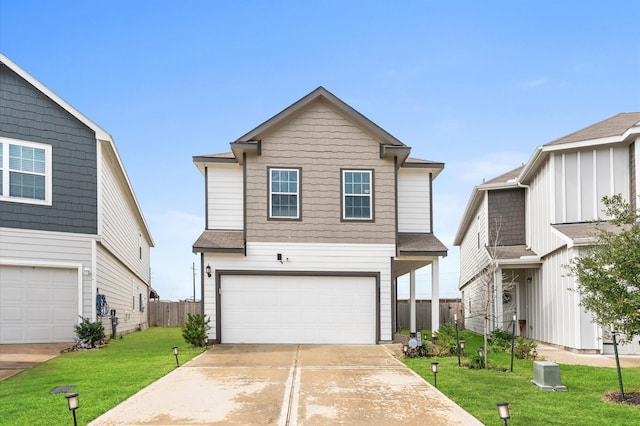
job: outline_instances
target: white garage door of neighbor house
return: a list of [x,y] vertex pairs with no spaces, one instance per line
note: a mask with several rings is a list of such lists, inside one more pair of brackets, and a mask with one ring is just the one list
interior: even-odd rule
[[4,344],[19,343],[38,343],[71,342],[75,335],[73,326],[77,324],[78,314],[78,269],[69,269],[47,268],[27,266],[10,266],[2,265],[0,269],[0,343]]
[[226,343],[275,343],[336,344],[376,344],[376,282],[374,277],[325,277],[303,276],[250,276],[226,275],[221,278],[221,342]]

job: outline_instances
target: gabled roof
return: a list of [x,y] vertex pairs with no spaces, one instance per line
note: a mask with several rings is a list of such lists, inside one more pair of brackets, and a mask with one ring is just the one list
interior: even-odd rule
[[518,188],[517,177],[525,166],[520,166],[512,170],[474,187],[473,189],[454,240],[454,245],[460,245],[468,227],[475,215],[474,213],[477,209],[484,198],[485,191],[504,189]]
[[11,70],[69,113],[89,128],[95,132],[96,139],[107,143],[117,160],[117,163],[136,207],[139,218],[144,226],[144,231],[149,240],[151,246],[154,246],[153,240],[151,234],[132,186],[118,152],[113,139],[111,135],[79,111],[72,106],[51,90],[19,66],[0,52],[0,62],[6,66]]
[[233,152],[238,162],[242,162],[242,153],[249,151],[259,152],[261,148],[259,141],[274,129],[314,103],[321,100],[329,103],[331,107],[339,112],[362,129],[381,141],[381,157],[389,155],[397,156],[401,159],[400,164],[404,162],[409,154],[410,148],[343,101],[321,86],[316,89],[247,133],[230,143]]
[[560,138],[546,144],[545,146],[559,145],[568,143],[584,141],[610,137],[621,136],[634,127],[640,127],[640,112],[634,112],[630,113],[621,113],[592,125]]
[[555,152],[599,146],[604,146],[631,141],[640,136],[640,112],[632,112],[628,113],[621,113],[592,125],[555,140],[541,146],[536,149],[517,180],[523,183],[527,183],[537,170],[544,163],[551,152]]

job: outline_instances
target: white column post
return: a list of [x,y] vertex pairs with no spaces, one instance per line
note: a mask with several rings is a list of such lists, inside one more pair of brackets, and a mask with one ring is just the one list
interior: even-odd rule
[[411,270],[410,275],[410,333],[416,333],[416,309],[415,286],[415,270]]
[[432,269],[432,292],[431,290],[432,298],[432,331],[436,331],[439,330],[440,323],[439,320],[440,316],[439,303],[439,257],[433,260],[431,267]]

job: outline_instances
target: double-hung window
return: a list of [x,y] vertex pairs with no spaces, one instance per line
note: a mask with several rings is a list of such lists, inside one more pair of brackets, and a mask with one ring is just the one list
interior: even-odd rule
[[363,171],[357,170],[342,170],[342,194],[343,220],[373,220],[373,215],[372,182],[373,172],[370,170]]
[[0,200],[37,204],[51,205],[51,146],[42,144],[15,140],[6,138],[0,138]]
[[300,219],[300,169],[270,168],[269,171],[269,218],[276,219]]

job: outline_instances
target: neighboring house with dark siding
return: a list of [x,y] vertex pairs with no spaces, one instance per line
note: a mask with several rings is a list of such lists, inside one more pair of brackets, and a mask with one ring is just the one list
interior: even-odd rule
[[[531,158],[525,165],[474,188],[454,241],[460,248],[460,288],[465,307],[465,325],[475,331],[482,331],[482,317],[478,309],[482,301],[482,276],[493,252],[498,267],[492,281],[495,289],[490,312],[490,329],[511,327],[514,312],[518,321],[517,333],[526,337],[580,352],[612,353],[612,346],[602,328],[592,322],[592,315],[580,307],[580,296],[576,289],[576,278],[568,275],[567,265],[592,244],[598,229],[612,229],[603,210],[602,197],[621,194],[624,200],[637,208],[639,180],[637,166],[640,155],[640,112],[619,114],[536,148]],[[637,340],[620,348],[621,353],[640,354],[640,346]],[[497,223],[500,229],[497,240],[491,236]]]
[[150,247],[154,246],[149,230],[111,136],[5,56],[0,55],[0,344],[19,343],[70,342],[75,335],[73,326],[83,317],[93,320],[101,318],[109,334],[111,330],[110,311],[114,309],[119,320],[118,333],[148,327],[146,308],[150,289]]
[[[325,89],[320,87],[230,144],[231,152],[194,157],[194,162],[204,177],[206,222],[204,231],[193,247],[194,253],[200,253],[203,273],[202,282],[204,312],[212,319],[209,340],[225,343],[321,343],[373,344],[391,340],[396,327],[397,278],[408,273],[415,288],[415,269],[431,264],[433,299],[438,300],[438,261],[448,250],[435,236],[432,216],[432,183],[445,164],[408,157],[411,149]],[[439,311],[434,309],[432,315],[433,329],[439,328]]]

